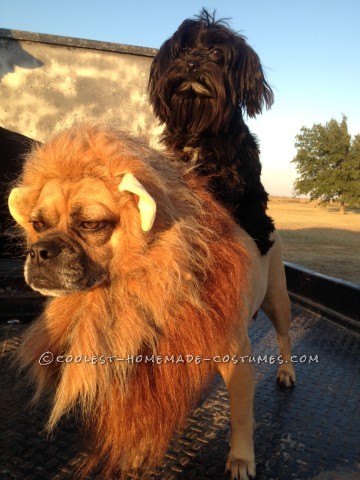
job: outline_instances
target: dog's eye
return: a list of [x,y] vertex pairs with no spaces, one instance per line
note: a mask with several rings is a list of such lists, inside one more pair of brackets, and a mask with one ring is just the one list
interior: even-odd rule
[[47,228],[46,227],[45,223],[39,220],[34,220],[30,222],[36,232],[40,232]]
[[82,229],[93,231],[99,230],[106,227],[107,226],[107,222],[103,221],[83,221],[80,226],[81,226]]
[[209,54],[209,59],[213,61],[218,61],[223,57],[223,53],[220,49],[214,48],[216,49],[211,50]]

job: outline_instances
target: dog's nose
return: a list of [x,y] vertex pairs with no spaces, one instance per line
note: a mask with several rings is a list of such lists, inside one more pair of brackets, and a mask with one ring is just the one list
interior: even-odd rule
[[187,71],[191,72],[195,72],[198,68],[199,66],[198,62],[194,61],[188,61],[187,64]]
[[59,255],[61,249],[55,242],[51,241],[39,241],[32,245],[29,251],[29,254],[32,261],[39,264],[47,260],[55,257]]

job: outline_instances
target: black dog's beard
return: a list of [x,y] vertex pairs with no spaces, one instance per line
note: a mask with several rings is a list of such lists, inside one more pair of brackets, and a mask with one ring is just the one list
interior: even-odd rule
[[220,119],[217,114],[218,110],[218,106],[216,100],[209,98],[205,98],[191,95],[187,97],[173,98],[171,104],[171,111],[168,123],[168,126],[182,129],[186,127],[187,133],[195,133],[207,130],[216,132],[219,128]]
[[200,72],[195,75],[182,74],[183,68],[175,61],[169,68],[165,75],[158,82],[156,86],[157,94],[161,101],[158,110],[159,117],[171,130],[184,131],[190,134],[200,133],[206,131],[213,133],[226,130],[229,121],[234,108],[231,96],[231,88],[228,79],[219,68],[208,68],[213,65],[203,65]]

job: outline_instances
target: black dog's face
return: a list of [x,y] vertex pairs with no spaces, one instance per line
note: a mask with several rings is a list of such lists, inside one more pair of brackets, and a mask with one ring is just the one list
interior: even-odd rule
[[216,22],[204,10],[198,20],[185,20],[172,37],[163,44],[154,60],[151,68],[149,86],[150,101],[157,117],[171,129],[187,131],[191,133],[198,133],[208,130],[214,133],[227,129],[235,116],[244,109],[250,117],[260,113],[263,105],[270,106],[273,100],[273,94],[265,79],[258,56],[246,42],[244,38],[232,31],[222,21]]

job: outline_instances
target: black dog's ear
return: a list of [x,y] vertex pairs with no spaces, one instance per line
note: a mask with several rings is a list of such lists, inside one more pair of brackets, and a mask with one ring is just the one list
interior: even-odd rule
[[167,39],[161,46],[159,50],[152,63],[150,71],[149,84],[151,85],[158,81],[160,76],[164,73],[164,71],[173,58],[172,49],[172,38]]
[[165,74],[173,60],[178,57],[180,51],[190,43],[193,42],[198,32],[198,27],[199,23],[197,20],[185,19],[174,34],[162,44],[151,65],[149,78],[148,89],[149,98],[155,114],[162,122],[166,121],[170,114],[168,105],[164,97],[167,93],[166,88],[166,81]]
[[234,89],[237,91],[239,104],[244,111],[252,118],[261,112],[264,105],[269,109],[273,103],[274,99],[272,90],[265,78],[258,55],[246,42],[244,38],[239,36],[238,39],[237,53],[234,68],[235,82]]
[[154,59],[151,65],[150,70],[148,86],[148,91],[149,99],[155,114],[163,123],[169,114],[169,110],[163,97],[164,93],[164,73],[169,63],[173,59],[172,46],[172,38],[171,38],[164,42]]

